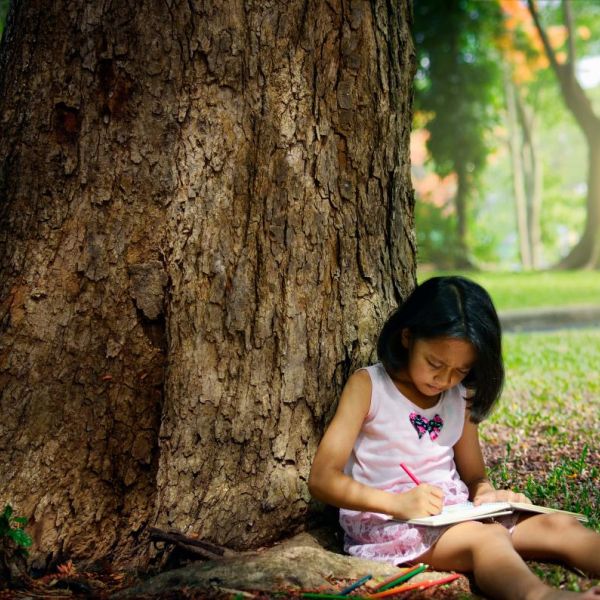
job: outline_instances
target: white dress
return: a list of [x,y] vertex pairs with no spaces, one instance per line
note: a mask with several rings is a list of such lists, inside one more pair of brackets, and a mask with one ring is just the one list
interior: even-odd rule
[[[363,484],[399,494],[407,491],[415,485],[399,464],[405,463],[421,482],[439,486],[444,491],[444,505],[466,502],[470,493],[456,470],[453,447],[462,435],[466,410],[465,389],[461,384],[441,394],[437,404],[427,409],[420,408],[400,392],[382,365],[377,364],[366,368],[372,381],[371,405],[344,472]],[[429,550],[448,526],[432,527],[413,525],[393,520],[389,515],[340,509],[340,523],[345,533],[344,549],[350,554],[364,558],[399,564],[412,561]],[[515,525],[512,517],[502,523],[508,527]]]

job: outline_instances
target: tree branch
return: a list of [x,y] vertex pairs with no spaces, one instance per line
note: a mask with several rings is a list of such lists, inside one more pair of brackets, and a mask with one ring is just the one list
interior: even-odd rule
[[575,76],[575,43],[573,27],[573,19],[570,0],[562,0],[563,13],[564,23],[567,30],[568,57],[567,66],[572,76]]
[[[539,17],[534,0],[527,0],[528,7],[544,46],[546,54],[557,77],[565,103],[577,121],[590,144],[597,144],[600,133],[600,120],[595,113],[590,101],[575,76],[574,65],[569,64],[565,65],[559,64]],[[564,0],[564,5],[568,4],[568,0]],[[570,16],[565,15],[565,19],[570,18]],[[570,15],[570,6],[567,10]]]
[[546,54],[550,62],[560,81],[562,79],[564,67],[559,64],[546,32],[541,23],[540,18],[535,5],[535,0],[527,0],[528,7],[534,21],[534,23],[542,41]]

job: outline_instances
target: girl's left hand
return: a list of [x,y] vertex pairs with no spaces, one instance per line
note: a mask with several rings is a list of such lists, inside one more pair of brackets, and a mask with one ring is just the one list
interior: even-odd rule
[[531,503],[531,501],[528,497],[521,493],[517,493],[509,490],[498,490],[488,489],[476,495],[473,499],[473,504],[476,506],[484,503],[497,502],[512,502]]

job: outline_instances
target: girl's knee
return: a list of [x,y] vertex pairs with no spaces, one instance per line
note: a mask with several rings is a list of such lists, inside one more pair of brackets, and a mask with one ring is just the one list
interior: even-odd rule
[[537,517],[539,526],[541,527],[550,534],[561,535],[575,529],[580,529],[582,526],[580,522],[574,517],[569,515],[558,513],[551,513],[547,514],[542,514]]

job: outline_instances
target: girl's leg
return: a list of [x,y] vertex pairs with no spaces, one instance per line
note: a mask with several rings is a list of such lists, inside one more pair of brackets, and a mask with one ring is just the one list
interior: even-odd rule
[[577,568],[592,576],[600,577],[600,534],[583,526],[580,522],[570,516],[554,513],[529,516],[518,523],[513,532],[513,544],[518,553],[526,559],[555,560],[560,561]]
[[502,525],[477,522],[466,522],[455,525],[447,530],[430,550],[417,559],[439,569],[472,572],[479,587],[492,598],[511,600],[540,600],[577,597],[582,598],[600,598],[600,589],[595,595],[595,590],[591,590],[583,596],[553,589],[546,585],[532,573],[515,549],[509,532]]

